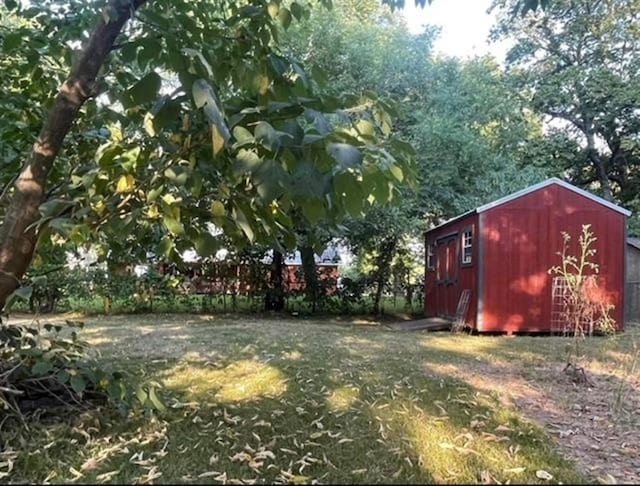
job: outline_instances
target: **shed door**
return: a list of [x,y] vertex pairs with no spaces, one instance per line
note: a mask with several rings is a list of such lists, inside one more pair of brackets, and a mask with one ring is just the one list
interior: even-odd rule
[[457,242],[458,238],[456,233],[437,240],[436,291],[437,312],[439,316],[451,317],[455,314],[456,302],[458,291],[458,259],[457,250],[458,246]]

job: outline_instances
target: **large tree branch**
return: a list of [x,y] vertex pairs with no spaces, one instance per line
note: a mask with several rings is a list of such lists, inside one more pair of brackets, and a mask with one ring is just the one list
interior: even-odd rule
[[593,122],[585,120],[585,127],[584,131],[587,142],[587,156],[594,166],[600,182],[604,199],[611,201],[613,198],[610,180],[607,168],[605,162],[600,155],[596,147],[595,136],[595,132]]
[[576,116],[568,112],[564,111],[550,109],[546,109],[545,112],[550,116],[568,121],[581,131],[585,132],[585,125],[584,121],[580,119]]
[[134,11],[140,7],[146,0],[109,0],[111,16],[107,21],[101,14],[94,30],[69,76],[60,89],[42,129],[13,186],[5,216],[0,227],[0,310],[4,307],[7,297],[18,287],[20,279],[26,271],[33,255],[38,236],[34,223],[40,218],[38,209],[44,198],[47,179],[65,138],[85,101],[94,94],[97,76],[123,27]]

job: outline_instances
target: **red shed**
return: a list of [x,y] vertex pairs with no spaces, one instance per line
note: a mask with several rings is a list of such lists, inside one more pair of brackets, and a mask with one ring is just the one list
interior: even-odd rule
[[619,330],[623,329],[626,232],[626,219],[631,212],[559,179],[553,178],[472,210],[442,224],[426,233],[425,313],[427,317],[454,317],[463,290],[470,298],[464,320],[471,328],[481,332],[552,332],[552,277],[548,272],[549,268],[562,262],[559,253],[563,245],[562,231],[571,234],[571,253],[576,254],[577,241],[583,225],[588,224],[596,237],[594,261],[599,265],[598,284],[606,300],[615,306],[612,316],[616,321]]

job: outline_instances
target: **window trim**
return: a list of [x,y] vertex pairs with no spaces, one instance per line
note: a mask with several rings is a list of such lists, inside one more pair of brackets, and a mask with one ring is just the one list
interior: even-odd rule
[[436,244],[433,240],[427,244],[427,271],[435,271],[437,266],[436,255]]
[[[469,267],[473,265],[473,257],[474,235],[473,226],[468,226],[462,229],[461,246],[460,259],[460,263],[462,267]],[[468,262],[465,258],[465,249],[470,248],[469,258]],[[470,240],[468,245],[466,245],[466,237],[468,233]]]

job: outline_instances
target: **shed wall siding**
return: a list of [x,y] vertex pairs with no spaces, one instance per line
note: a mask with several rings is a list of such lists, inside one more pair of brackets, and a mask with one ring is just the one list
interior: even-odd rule
[[630,245],[627,245],[626,264],[625,308],[625,320],[628,322],[640,322],[640,250]]
[[[453,317],[451,310],[455,311],[458,300],[463,289],[470,289],[471,295],[468,312],[466,316],[466,323],[472,327],[476,327],[477,301],[477,271],[479,260],[479,245],[478,214],[471,214],[463,218],[427,233],[425,239],[425,249],[431,242],[435,242],[454,233],[456,234],[455,245],[456,250],[455,261],[456,282],[448,286],[438,283],[437,271],[428,269],[427,255],[429,251],[425,251],[425,316],[430,317],[440,316]],[[461,264],[462,250],[462,233],[467,228],[471,228],[473,232],[472,257],[472,264],[467,266]],[[442,295],[450,296],[447,301]]]
[[557,253],[562,250],[562,231],[568,232],[572,237],[571,254],[577,254],[577,242],[583,224],[591,224],[591,228],[597,238],[595,260],[600,266],[599,286],[606,291],[608,300],[616,306],[613,315],[621,329],[623,320],[623,308],[625,216],[594,201],[556,185],[550,185],[539,190],[483,212],[482,242],[483,256],[482,313],[482,331],[549,331],[551,316],[551,277],[548,273],[550,266],[561,264],[561,258]]

